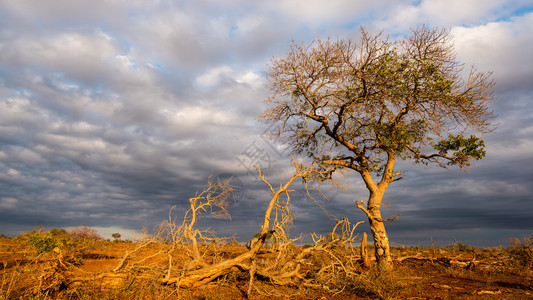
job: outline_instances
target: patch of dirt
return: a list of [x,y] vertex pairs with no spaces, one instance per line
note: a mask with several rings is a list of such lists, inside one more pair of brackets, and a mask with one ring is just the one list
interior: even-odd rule
[[[458,266],[447,263],[448,259],[444,256],[439,259],[431,259],[427,258],[417,259],[406,259],[396,265],[396,272],[401,273],[405,272],[411,275],[404,278],[408,282],[411,287],[401,292],[402,298],[409,299],[533,299],[533,278],[525,276],[513,274],[512,269],[511,272],[495,268],[484,268],[478,267],[474,264],[471,268]],[[481,265],[482,261],[477,263]]]

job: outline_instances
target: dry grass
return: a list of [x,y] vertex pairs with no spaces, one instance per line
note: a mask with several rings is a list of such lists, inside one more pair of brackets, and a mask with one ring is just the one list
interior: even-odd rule
[[[366,269],[359,265],[353,253],[358,253],[356,248],[345,246],[330,247],[328,251],[315,251],[306,256],[300,272],[301,278],[293,284],[279,285],[258,275],[254,283],[251,298],[258,299],[291,297],[303,299],[319,296],[329,298],[374,299],[435,298],[450,299],[457,298],[480,299],[523,299],[533,297],[532,269],[527,269],[531,247],[526,241],[508,248],[477,249],[437,248],[437,257],[433,257],[431,249],[402,248],[394,249],[395,270],[388,274],[379,274],[373,267]],[[0,241],[0,299],[227,299],[245,298],[249,282],[248,273],[235,268],[201,288],[182,289],[176,286],[160,284],[166,273],[166,263],[156,254],[171,248],[171,244],[155,243],[145,246],[132,254],[122,274],[113,276],[111,271],[118,265],[124,255],[139,247],[142,243],[113,242],[102,240],[91,242],[93,246],[82,255],[75,257],[79,251],[63,252],[63,258],[54,250],[40,253],[26,240],[19,237],[11,238],[2,237]],[[215,262],[235,257],[247,251],[246,247],[233,243],[208,243],[199,245],[200,251],[206,261]],[[258,266],[274,265],[279,253],[271,248],[259,253],[257,260]],[[185,252],[175,252],[172,257],[176,268],[184,267],[190,259]],[[290,246],[292,257],[296,257],[310,247]],[[468,267],[474,251],[476,255],[473,267]],[[183,243],[183,250],[192,245]]]

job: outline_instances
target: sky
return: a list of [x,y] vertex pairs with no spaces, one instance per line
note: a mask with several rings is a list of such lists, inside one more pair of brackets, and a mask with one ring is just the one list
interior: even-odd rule
[[[408,33],[410,28],[422,25],[448,28],[453,36],[458,59],[468,66],[475,65],[481,72],[494,72],[496,101],[493,106],[497,128],[494,133],[482,135],[487,146],[487,157],[474,163],[469,172],[401,163],[406,178],[392,184],[383,200],[389,204],[382,209],[385,216],[399,216],[395,222],[386,224],[391,245],[451,245],[456,242],[482,247],[507,246],[509,237],[522,238],[533,234],[533,1],[489,0],[358,0],[186,1],[110,0],[104,1],[72,0],[0,0],[0,234],[17,235],[41,225],[47,228],[70,228],[81,225],[96,228],[105,238],[116,232],[132,239],[140,237],[143,227],[149,231],[168,218],[169,209],[175,205],[174,216],[179,220],[187,208],[189,198],[206,187],[210,176],[216,180],[230,178],[235,191],[231,198],[230,220],[206,216],[199,221],[198,228],[210,228],[222,236],[234,235],[241,241],[249,240],[260,228],[264,211],[271,196],[267,187],[259,181],[253,166],[260,166],[273,186],[285,181],[291,176],[290,153],[282,142],[267,139],[264,133],[268,128],[256,118],[266,107],[265,69],[272,59],[283,56],[292,42],[309,42],[317,38],[358,38],[360,26],[398,39]],[[291,236],[313,232],[324,235],[335,225],[333,217],[347,217],[352,223],[366,221],[357,228],[358,233],[369,232],[367,219],[355,206],[354,201],[366,199],[368,193],[357,173],[348,172],[338,179],[346,183],[347,191],[321,186],[330,200],[322,203],[328,214],[304,197],[296,184],[292,210],[296,214]]]

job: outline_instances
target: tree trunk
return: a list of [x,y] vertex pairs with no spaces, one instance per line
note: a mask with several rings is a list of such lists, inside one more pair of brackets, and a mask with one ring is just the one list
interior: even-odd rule
[[379,272],[382,273],[388,272],[393,269],[392,260],[390,252],[388,236],[387,235],[383,221],[379,221],[375,219],[369,218],[370,226],[374,241],[375,253],[376,260]]
[[385,189],[371,192],[366,210],[360,202],[356,205],[365,212],[369,220],[371,231],[373,236],[376,260],[379,273],[385,273],[391,271],[393,268],[392,260],[390,252],[388,236],[385,228],[381,214],[381,202]]

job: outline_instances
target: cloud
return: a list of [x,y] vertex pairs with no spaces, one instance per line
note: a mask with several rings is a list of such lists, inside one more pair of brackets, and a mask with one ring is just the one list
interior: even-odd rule
[[5,40],[0,45],[0,49],[3,53],[0,59],[0,61],[4,67],[21,68],[25,68],[31,66],[45,68],[50,72],[57,72],[64,75],[68,78],[94,84],[99,83],[101,77],[105,74],[104,70],[108,60],[113,57],[117,50],[111,39],[107,36],[101,33],[93,34],[85,34],[74,32],[63,32],[52,35],[24,35]]
[[274,1],[270,3],[270,9],[286,16],[287,19],[302,23],[314,29],[316,29],[327,24],[342,24],[349,23],[366,14],[375,13],[386,6],[391,4],[391,1],[375,1],[371,3],[366,1],[359,1],[339,0],[329,1],[326,6],[323,1],[317,0],[308,1],[298,0],[291,0],[287,1]]
[[448,27],[458,26],[465,27],[478,26],[499,19],[507,19],[515,15],[518,11],[522,12],[522,9],[533,3],[532,1],[517,2],[493,0],[487,1],[475,0],[466,2],[459,0],[424,0],[422,1],[407,1],[400,3],[391,4],[389,8],[380,16],[386,16],[381,19],[376,20],[377,28],[386,28],[388,32],[398,33],[404,32],[410,28],[424,24],[435,26]]
[[76,3],[66,0],[52,0],[45,3],[41,2],[37,3],[26,0],[12,2],[2,2],[0,6],[5,13],[10,16],[15,16],[22,19],[27,22],[37,22],[42,21],[56,23],[59,25],[65,22],[83,24],[87,22],[97,22],[108,21],[127,12],[126,1],[109,1],[96,3],[89,1],[80,1]]
[[0,208],[5,209],[10,209],[16,207],[18,200],[14,198],[1,198],[0,201]]
[[474,27],[455,27],[452,32],[455,37],[455,43],[460,57],[487,70],[493,71],[498,83],[497,89],[500,93],[504,93],[514,91],[518,89],[526,88],[526,92],[531,92],[533,73],[533,67],[524,62],[529,61],[533,59],[533,54],[527,49],[533,42],[529,29],[533,26],[533,12],[522,16],[510,18],[510,21],[492,22],[482,25]]
[[263,87],[264,83],[260,75],[253,71],[249,71],[243,74],[236,74],[235,70],[228,66],[225,65],[211,69],[207,72],[197,77],[196,82],[200,88],[206,89],[210,89],[215,87],[222,88],[229,85],[230,86],[241,85],[248,86],[254,89],[260,89]]
[[[232,222],[205,217],[200,226],[211,226],[224,235],[238,234],[243,240],[255,233],[270,192],[256,177],[254,165],[261,164],[272,185],[284,181],[291,175],[288,153],[280,142],[266,140],[262,134],[266,127],[254,118],[265,108],[263,101],[268,95],[262,75],[269,60],[284,54],[291,41],[308,41],[319,36],[355,36],[358,25],[373,29],[385,29],[386,34],[401,36],[412,26],[423,23],[451,27],[455,38],[459,58],[468,65],[474,64],[482,71],[493,71],[498,84],[495,110],[500,124],[495,134],[485,135],[488,156],[467,174],[404,164],[408,176],[387,192],[392,208],[383,212],[388,215],[401,214],[399,222],[390,225],[391,241],[417,243],[433,233],[439,233],[443,239],[454,239],[445,231],[451,228],[458,236],[469,237],[468,228],[480,229],[474,236],[485,236],[484,232],[501,228],[499,241],[532,228],[525,218],[529,209],[531,145],[531,65],[531,15],[528,2],[496,1],[373,1],[288,1],[255,2],[245,1],[77,1],[57,0],[37,3],[22,0],[0,2],[0,209],[0,227],[5,234],[17,234],[41,224],[50,227],[94,226],[107,234],[114,231],[131,236],[145,225],[154,226],[166,218],[170,207],[177,204],[176,214],[184,213],[190,196],[205,187],[210,175],[236,175],[245,187],[242,198],[231,210]],[[355,200],[365,199],[368,193],[355,173],[346,172],[349,192],[324,188],[331,201],[324,204],[332,215],[359,221],[365,218],[353,205]],[[309,199],[295,192],[295,233],[329,230],[333,222]],[[427,230],[420,229],[416,222],[423,224]],[[513,216],[521,221],[512,225]]]

